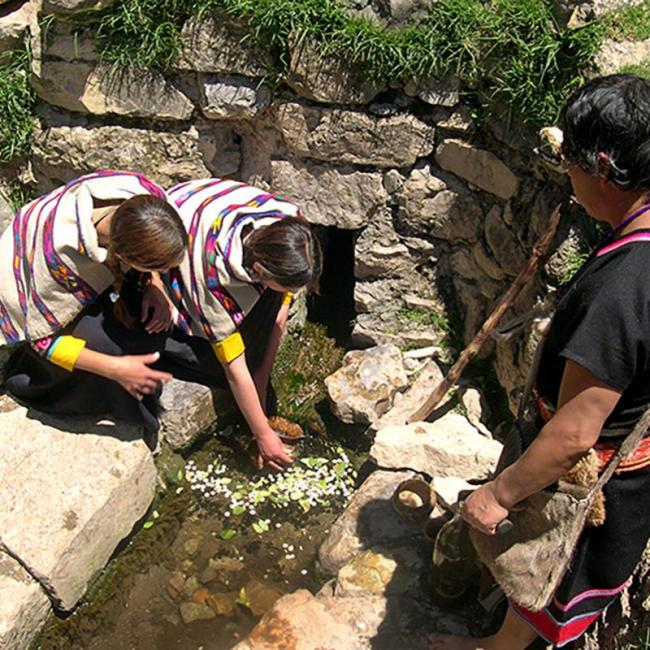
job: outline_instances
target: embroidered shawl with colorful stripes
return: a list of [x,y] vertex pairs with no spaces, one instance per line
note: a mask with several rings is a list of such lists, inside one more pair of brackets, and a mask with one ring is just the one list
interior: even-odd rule
[[84,307],[95,300],[113,282],[113,275],[105,265],[107,251],[99,245],[95,228],[92,222],[93,197],[100,199],[127,199],[136,195],[149,194],[166,198],[164,190],[142,175],[123,171],[99,171],[74,180],[27,204],[18,211],[0,238],[0,343],[13,343],[23,340],[31,341],[51,335],[72,321]]
[[253,282],[242,264],[242,232],[248,225],[255,229],[268,225],[279,219],[299,214],[296,206],[270,193],[240,182],[212,178],[190,181],[168,190],[171,203],[175,205],[187,229],[189,240],[188,254],[180,268],[172,270],[165,278],[178,311],[177,324],[187,333],[205,338],[214,344],[223,341],[235,332],[261,295],[263,287]]

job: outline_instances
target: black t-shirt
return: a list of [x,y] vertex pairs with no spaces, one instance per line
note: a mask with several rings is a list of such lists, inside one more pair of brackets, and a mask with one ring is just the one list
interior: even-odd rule
[[[650,403],[650,240],[628,242],[608,251],[611,245],[601,248],[602,255],[592,255],[564,291],[545,341],[536,381],[540,393],[556,405],[566,358],[588,369],[595,377],[623,394],[613,412],[605,423],[605,427],[614,428],[633,426]],[[650,230],[635,230],[634,235],[650,236]]]

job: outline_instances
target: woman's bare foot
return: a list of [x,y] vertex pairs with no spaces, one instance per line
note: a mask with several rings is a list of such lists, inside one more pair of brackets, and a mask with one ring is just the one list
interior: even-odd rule
[[440,635],[436,634],[429,637],[429,650],[491,650],[485,643],[486,639],[467,637],[456,635]]
[[481,638],[477,638],[455,635],[431,635],[428,640],[429,644],[429,650],[524,650],[534,641],[537,636],[536,632],[521,619],[515,615],[513,609],[509,608],[501,628],[495,635]]

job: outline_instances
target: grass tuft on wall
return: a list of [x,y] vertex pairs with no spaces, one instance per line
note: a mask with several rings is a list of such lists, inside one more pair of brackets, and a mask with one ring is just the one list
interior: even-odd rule
[[30,57],[30,51],[26,49],[5,52],[0,55],[0,114],[2,118],[0,122],[0,163],[5,163],[25,153],[28,148],[34,124],[34,94],[29,83]]

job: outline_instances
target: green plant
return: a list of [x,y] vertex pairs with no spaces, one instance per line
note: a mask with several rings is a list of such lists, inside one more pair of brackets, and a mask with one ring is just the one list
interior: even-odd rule
[[102,56],[120,66],[137,65],[164,69],[171,66],[182,45],[181,26],[190,16],[213,12],[245,26],[248,31],[247,40],[270,53],[278,71],[286,70],[289,63],[289,46],[308,41],[314,45],[321,56],[332,56],[349,62],[369,77],[391,83],[404,83],[407,79],[454,73],[472,88],[480,88],[484,97],[504,103],[525,122],[534,126],[553,121],[567,93],[582,81],[582,70],[587,67],[602,41],[606,28],[605,21],[596,21],[576,30],[559,29],[553,18],[551,0],[439,0],[432,5],[428,16],[417,24],[390,28],[350,14],[342,0],[139,0],[119,0],[96,14],[97,30]]
[[30,50],[26,47],[22,49],[4,52],[0,57],[0,113],[3,117],[0,121],[0,162],[7,162],[23,154],[27,151],[34,124],[34,110],[35,98],[29,83],[29,75],[31,55]]
[[569,282],[584,263],[589,255],[590,251],[590,248],[584,240],[581,240],[579,244],[576,248],[570,250],[565,259],[558,279],[561,285]]
[[424,327],[431,327],[444,334],[448,334],[450,330],[449,323],[445,313],[428,309],[416,308],[412,308],[404,307],[398,313],[398,317],[404,322],[412,323]]
[[115,64],[119,67],[135,66],[167,69],[178,55],[182,44],[181,31],[185,20],[198,11],[203,3],[190,0],[121,0],[105,10],[96,13],[97,24],[97,34],[102,58]]
[[608,32],[611,37],[618,41],[629,40],[639,41],[650,38],[650,1],[646,1],[630,7],[626,7],[613,14],[608,20],[609,23]]
[[327,395],[323,380],[340,366],[344,352],[333,340],[326,337],[326,327],[307,322],[300,336],[290,335],[284,339],[280,348],[272,371],[273,383],[277,393],[278,413],[299,422],[305,427],[313,426],[321,420],[313,407]]
[[15,181],[9,184],[6,198],[15,212],[38,196],[38,193],[32,188],[26,187]]

